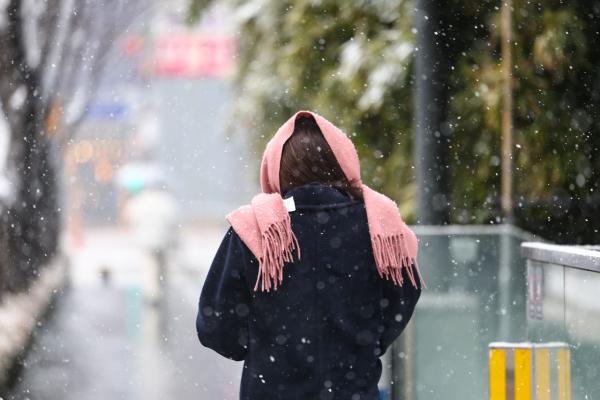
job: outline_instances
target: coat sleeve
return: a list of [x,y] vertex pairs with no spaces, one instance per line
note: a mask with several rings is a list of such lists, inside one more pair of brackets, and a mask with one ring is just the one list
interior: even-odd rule
[[384,328],[380,340],[382,355],[400,334],[401,334],[411,318],[421,293],[421,283],[416,276],[417,285],[416,289],[412,284],[405,269],[402,269],[404,285],[400,287],[393,284],[392,280],[383,280],[383,296],[382,300],[383,310],[383,324]]
[[248,343],[248,326],[251,301],[251,294],[247,284],[245,275],[247,263],[254,257],[246,247],[231,226],[222,241],[212,262],[201,292],[196,323],[197,334],[202,345],[212,349],[223,356],[238,361],[243,360],[246,355]]

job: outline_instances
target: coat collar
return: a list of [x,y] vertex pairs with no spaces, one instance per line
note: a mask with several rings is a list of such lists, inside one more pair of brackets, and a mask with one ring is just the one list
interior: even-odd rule
[[310,209],[333,208],[346,206],[355,202],[344,192],[336,188],[320,182],[312,182],[304,185],[295,187],[282,194],[284,198],[293,197],[297,209]]

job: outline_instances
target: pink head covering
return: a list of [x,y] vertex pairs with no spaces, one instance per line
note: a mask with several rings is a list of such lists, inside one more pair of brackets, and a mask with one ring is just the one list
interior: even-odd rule
[[424,284],[416,261],[418,246],[416,236],[402,220],[397,205],[393,200],[363,184],[361,180],[359,159],[353,143],[342,131],[319,114],[309,111],[298,111],[281,126],[267,145],[261,162],[260,175],[262,193],[255,196],[249,205],[242,206],[228,214],[226,218],[243,241],[259,261],[259,271],[254,290],[256,290],[262,278],[262,290],[269,291],[272,286],[276,289],[283,277],[283,266],[285,261],[293,261],[293,250],[300,259],[300,249],[296,237],[291,228],[291,220],[281,195],[279,175],[283,146],[293,133],[296,119],[302,116],[313,116],[350,184],[361,189],[364,200],[375,263],[380,276],[392,280],[396,285],[403,286],[402,268],[405,268],[412,284],[417,288],[417,284],[413,268],[416,269],[420,282]]

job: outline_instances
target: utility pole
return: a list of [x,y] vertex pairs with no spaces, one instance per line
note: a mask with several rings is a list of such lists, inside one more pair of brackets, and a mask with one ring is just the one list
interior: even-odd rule
[[[512,149],[513,143],[512,108],[513,101],[512,80],[512,0],[502,0],[501,19],[502,89],[501,134],[501,210],[504,224],[512,224],[514,220],[513,215],[513,154]],[[498,310],[509,309],[513,297],[510,296],[512,286],[510,279],[512,274],[511,261],[515,258],[514,249],[508,233],[500,236],[500,246],[498,280]],[[508,320],[502,317],[498,329],[501,337],[508,337],[511,328]]]
[[[450,11],[447,0],[415,0],[413,20],[416,31],[415,69],[414,76],[415,87],[414,102],[415,117],[413,129],[417,195],[417,223],[421,225],[445,225],[449,223],[449,201],[448,144],[450,132],[447,123],[449,95],[448,83],[453,57],[448,28],[446,13]],[[400,340],[394,345],[391,364],[394,383],[392,393],[392,400],[414,400],[418,397],[414,387],[418,366],[415,351],[418,341],[428,342],[431,338],[426,335],[417,337],[414,320],[408,324]],[[429,267],[425,278],[428,286],[438,292],[443,292],[449,289],[449,281],[447,277],[450,260],[448,236],[441,230],[435,234],[420,236],[419,259]]]
[[415,5],[416,50],[415,69],[415,102],[414,153],[416,168],[417,200],[417,220],[419,224],[430,225],[443,225],[449,223],[448,190],[448,140],[449,134],[446,123],[449,96],[448,83],[450,68],[450,59],[447,33],[443,18],[446,11],[445,1],[427,0],[416,0]]
[[512,148],[513,144],[512,107],[513,100],[512,83],[512,0],[503,0],[501,12],[501,43],[502,65],[502,112],[501,129],[502,133],[501,140],[502,155],[501,174],[501,206],[504,223],[513,223],[513,182],[512,178],[513,166],[513,157]]

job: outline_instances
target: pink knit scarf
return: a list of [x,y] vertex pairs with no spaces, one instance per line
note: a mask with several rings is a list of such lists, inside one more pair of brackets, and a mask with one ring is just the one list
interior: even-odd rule
[[262,193],[255,196],[249,205],[242,206],[228,214],[226,218],[259,262],[259,271],[254,289],[256,292],[260,282],[262,291],[275,290],[282,281],[284,263],[293,261],[294,249],[298,260],[301,256],[299,244],[291,227],[290,215],[284,204],[280,189],[279,172],[283,146],[293,133],[296,119],[301,116],[313,116],[351,185],[361,188],[367,215],[368,225],[374,258],[379,275],[383,278],[390,279],[397,285],[403,286],[402,268],[404,268],[413,286],[417,287],[416,271],[419,281],[424,285],[416,260],[418,247],[416,236],[402,220],[397,205],[393,200],[363,184],[360,177],[360,167],[358,155],[352,141],[338,128],[319,114],[309,111],[298,111],[281,126],[267,145],[262,160],[260,171]]

